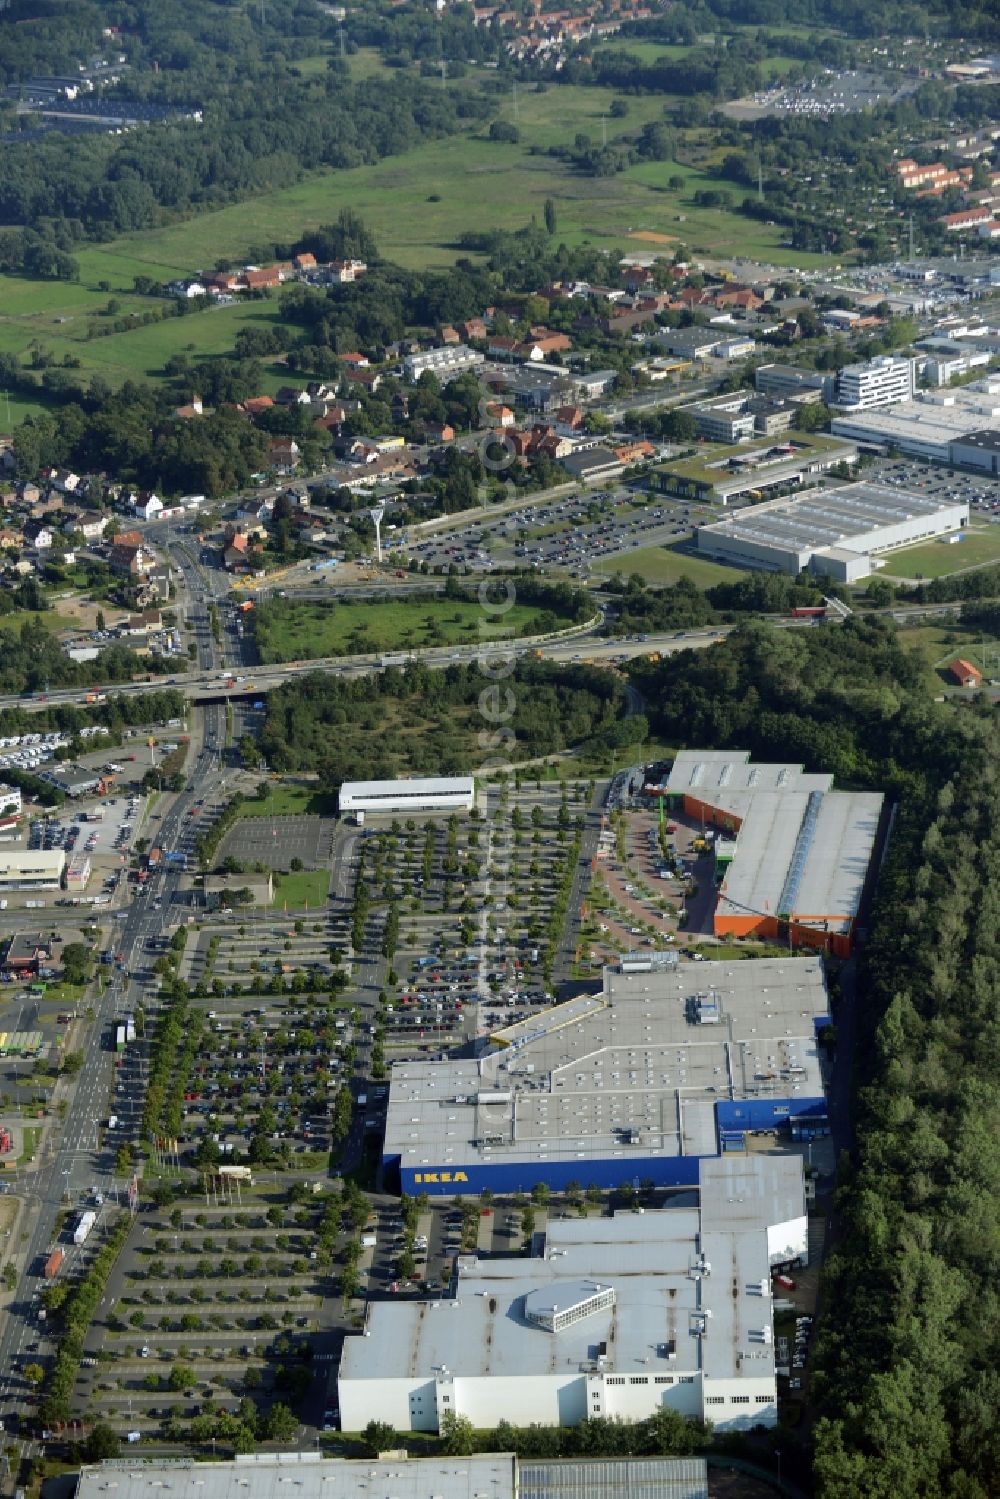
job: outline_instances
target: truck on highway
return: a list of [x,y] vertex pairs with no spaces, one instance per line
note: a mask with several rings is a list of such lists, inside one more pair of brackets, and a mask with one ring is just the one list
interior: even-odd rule
[[65,1252],[60,1246],[51,1251],[45,1263],[43,1272],[45,1280],[51,1280],[56,1277],[65,1257]]
[[94,1210],[88,1210],[82,1214],[73,1234],[73,1241],[75,1245],[79,1246],[86,1242],[96,1222],[97,1215]]

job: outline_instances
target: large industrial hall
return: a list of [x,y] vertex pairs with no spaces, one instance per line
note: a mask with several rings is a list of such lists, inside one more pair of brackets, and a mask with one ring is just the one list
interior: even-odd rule
[[717,937],[778,937],[794,946],[816,946],[842,957],[850,956],[854,931],[878,836],[884,798],[880,793],[833,791],[831,774],[807,774],[799,764],[752,764],[747,751],[679,751],[663,790],[672,806],[726,835],[715,842],[718,900],[712,926]]
[[475,1427],[490,1427],[503,1418],[516,1425],[574,1425],[596,1416],[638,1421],[665,1407],[732,1431],[777,1424],[777,1403],[771,1272],[775,1263],[808,1259],[808,1229],[802,1160],[796,1156],[764,1154],[705,1162],[699,1204],[586,1218],[549,1220],[542,1254],[526,1258],[460,1258],[450,1296],[437,1300],[369,1303],[362,1335],[346,1338],[337,1389],[345,1429],[359,1429],[373,1417],[403,1431],[437,1431],[446,1412],[469,1418]]
[[818,1033],[830,1018],[822,960],[812,956],[678,965],[644,972],[605,971],[602,991],[558,1004],[495,1034],[488,1050],[480,1056],[398,1062],[392,1070],[383,1159],[388,1181],[398,1176],[403,1192],[440,1194],[529,1192],[540,1181],[557,1191],[574,1181],[606,1188],[648,1180],[661,1186],[698,1184],[701,1164],[724,1149],[741,1149],[748,1130],[824,1131],[826,1110]]

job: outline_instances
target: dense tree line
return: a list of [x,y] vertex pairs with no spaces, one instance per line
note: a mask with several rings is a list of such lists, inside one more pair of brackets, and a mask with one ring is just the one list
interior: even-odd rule
[[102,649],[94,660],[85,662],[72,661],[52,634],[40,621],[29,618],[22,621],[19,628],[0,625],[0,693],[19,693],[88,685],[94,682],[128,682],[136,675],[170,671],[174,669],[166,659],[153,657],[140,658],[127,645],[116,643]]
[[[270,693],[259,747],[271,769],[318,771],[321,783],[330,788],[347,779],[392,776],[402,772],[432,774],[467,773],[494,759],[516,760],[557,751],[610,732],[624,711],[624,690],[613,674],[584,666],[559,666],[539,660],[519,661],[516,670],[497,683],[474,666],[454,665],[435,671],[419,663],[349,680],[313,673]],[[389,723],[405,725],[405,731],[386,733]]]
[[899,800],[899,814],[877,895],[870,937],[861,952],[856,1153],[841,1163],[837,1203],[839,1234],[826,1263],[812,1396],[818,1409],[814,1459],[817,1492],[826,1499],[908,1494],[983,1499],[994,1492],[1000,1454],[995,1416],[1000,1397],[1000,1317],[997,1310],[995,1248],[1000,1232],[1000,1188],[997,994],[1000,989],[1000,781],[993,752],[995,710],[987,701],[971,707],[929,702],[919,656],[889,624],[854,618],[842,627],[780,633],[761,623],[747,624],[713,649],[635,668],[655,727],[672,744],[750,748],[756,755],[802,760],[810,770],[831,770],[844,782],[880,788]]
[[795,577],[777,573],[748,573],[731,582],[720,583],[703,591],[687,578],[681,578],[672,586],[655,589],[647,587],[641,575],[633,574],[626,580],[618,578],[608,585],[609,591],[621,594],[607,630],[613,635],[627,635],[640,631],[650,632],[725,622],[742,615],[785,614],[798,607],[820,606],[823,602],[823,590],[817,580],[807,575]]
[[[268,437],[232,406],[221,406],[196,421],[185,421],[174,416],[174,399],[170,392],[129,380],[117,392],[100,385],[52,412],[28,418],[16,430],[13,444],[20,477],[34,478],[43,467],[71,465],[87,472],[106,472],[163,494],[194,492],[215,495],[244,487],[255,473],[267,467]],[[236,366],[216,378],[209,367],[204,376],[211,388],[250,391],[255,385],[252,374]]]

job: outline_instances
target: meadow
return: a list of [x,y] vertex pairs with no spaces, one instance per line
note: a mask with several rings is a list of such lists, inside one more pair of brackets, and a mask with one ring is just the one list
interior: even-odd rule
[[893,552],[879,572],[890,577],[920,580],[938,578],[972,568],[1000,562],[1000,526],[967,530],[963,541],[949,544],[943,541],[936,541]]
[[617,557],[593,563],[590,575],[611,577],[618,573],[625,577],[638,574],[650,585],[673,585],[683,576],[700,588],[708,588],[719,582],[732,582],[737,575],[733,568],[703,558],[674,545],[645,547],[623,553]]
[[[479,603],[431,598],[422,600],[369,603],[274,601],[256,611],[255,622],[258,650],[264,663],[462,644],[477,646],[484,615]],[[534,633],[544,610],[529,605],[515,604],[504,615],[504,627],[516,636]]]
[[[672,162],[645,162],[612,178],[587,178],[545,152],[582,134],[612,142],[636,135],[644,124],[662,118],[668,98],[630,96],[625,119],[610,118],[614,91],[597,87],[553,86],[519,92],[516,107],[519,142],[491,142],[481,126],[468,136],[430,143],[375,164],[342,172],[320,171],[286,188],[182,222],[141,231],[103,245],[88,245],[78,250],[79,283],[43,282],[15,276],[0,276],[0,353],[14,354],[26,367],[37,350],[84,378],[97,374],[116,385],[128,377],[161,378],[164,364],[173,352],[187,352],[193,361],[228,351],[242,325],[280,316],[280,298],[212,310],[96,338],[88,337],[91,326],[155,308],[157,303],[133,293],[136,275],[165,281],[212,268],[221,260],[243,261],[258,245],[293,242],[306,230],[334,220],[341,209],[349,206],[372,228],[384,256],[414,270],[455,263],[462,231],[519,227],[543,215],[546,198],[555,201],[558,239],[572,245],[588,243],[615,253],[678,243],[709,257],[740,256],[805,267],[822,265],[824,258],[781,249],[781,227],[748,220],[726,210],[699,208],[692,199],[699,188],[719,188],[719,180]],[[46,404],[45,395],[11,394],[11,423]],[[361,76],[373,76],[381,66],[374,54],[363,53],[350,60]],[[516,103],[505,93],[497,97],[497,117],[512,121]],[[324,55],[304,60],[306,72],[326,65]],[[684,179],[679,190],[666,185],[676,175]],[[281,383],[279,370],[264,388]]]

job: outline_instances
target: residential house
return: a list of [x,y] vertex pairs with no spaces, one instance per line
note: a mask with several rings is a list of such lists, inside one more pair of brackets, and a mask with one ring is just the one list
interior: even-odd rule
[[367,263],[352,258],[351,260],[334,260],[329,267],[329,273],[332,280],[341,284],[349,284],[355,282],[358,276],[367,271]]
[[112,546],[109,556],[109,564],[113,573],[118,576],[141,577],[148,571],[151,561],[148,551],[141,545],[125,545],[116,543]]
[[301,453],[299,446],[294,439],[282,437],[271,442],[269,450],[269,459],[271,467],[279,473],[293,473],[298,463]]
[[459,331],[454,327],[450,325],[445,325],[440,328],[440,340],[443,345],[455,345],[461,343],[462,340]]
[[395,423],[401,423],[409,420],[409,395],[404,391],[399,391],[393,396],[390,407],[392,418]]
[[204,416],[204,410],[201,397],[195,393],[189,403],[174,408],[174,414],[176,418],[188,420]]
[[432,421],[425,423],[425,432],[429,440],[445,443],[454,441],[456,435],[454,427],[449,424]]
[[519,347],[519,340],[513,336],[501,335],[490,335],[487,347],[487,354],[493,359],[513,360]]
[[140,547],[145,545],[144,539],[141,532],[137,530],[132,530],[114,534],[112,538],[112,546],[119,546]]
[[307,390],[290,386],[283,386],[278,389],[275,398],[275,403],[280,406],[307,405],[311,402]]
[[133,507],[136,515],[148,521],[160,514],[164,508],[161,500],[154,494],[147,492],[143,492],[134,500]]
[[276,288],[281,284],[281,277],[277,266],[267,268],[246,270],[243,274],[243,281],[247,290],[254,291]]
[[53,530],[40,518],[31,518],[26,521],[23,530],[24,541],[39,551],[46,550],[52,547],[54,538]]
[[642,439],[624,444],[613,449],[615,459],[626,467],[648,461],[656,456],[656,449],[648,440]]
[[253,418],[274,407],[275,402],[271,396],[266,394],[248,398],[242,402],[239,409],[248,416]]
[[216,272],[210,276],[203,278],[203,283],[208,294],[215,296],[231,295],[243,289],[243,283],[239,273],[231,271]]
[[370,368],[370,361],[368,357],[357,351],[351,351],[338,355],[340,362],[350,371],[366,369]]
[[184,299],[192,299],[207,295],[207,287],[198,279],[192,280],[181,279],[169,282],[166,289],[170,295]]
[[359,386],[368,390],[374,395],[383,382],[384,378],[381,372],[367,368],[354,368],[347,371],[345,378],[349,384]]
[[71,529],[80,533],[85,541],[92,542],[100,539],[103,535],[110,518],[100,512],[80,512],[74,516],[72,520]]
[[512,428],[515,424],[515,411],[510,407],[497,402],[491,402],[486,407],[486,415],[488,423],[492,426],[503,429]]
[[584,413],[578,406],[572,405],[558,407],[552,414],[559,426],[572,430],[577,430],[583,425]]
[[485,340],[488,336],[487,324],[483,318],[472,318],[461,324],[461,333],[466,340]]
[[162,612],[158,609],[149,609],[128,618],[123,628],[126,633],[133,636],[138,635],[143,636],[160,631],[163,627],[162,620]]
[[9,551],[19,551],[23,541],[23,539],[20,533],[9,528],[0,529],[0,550]]
[[302,252],[293,257],[293,263],[297,271],[301,272],[316,269],[317,265],[316,257],[310,252]]
[[228,570],[242,569],[247,567],[249,558],[249,549],[250,543],[248,535],[243,532],[234,532],[227,535],[222,555],[223,565]]

